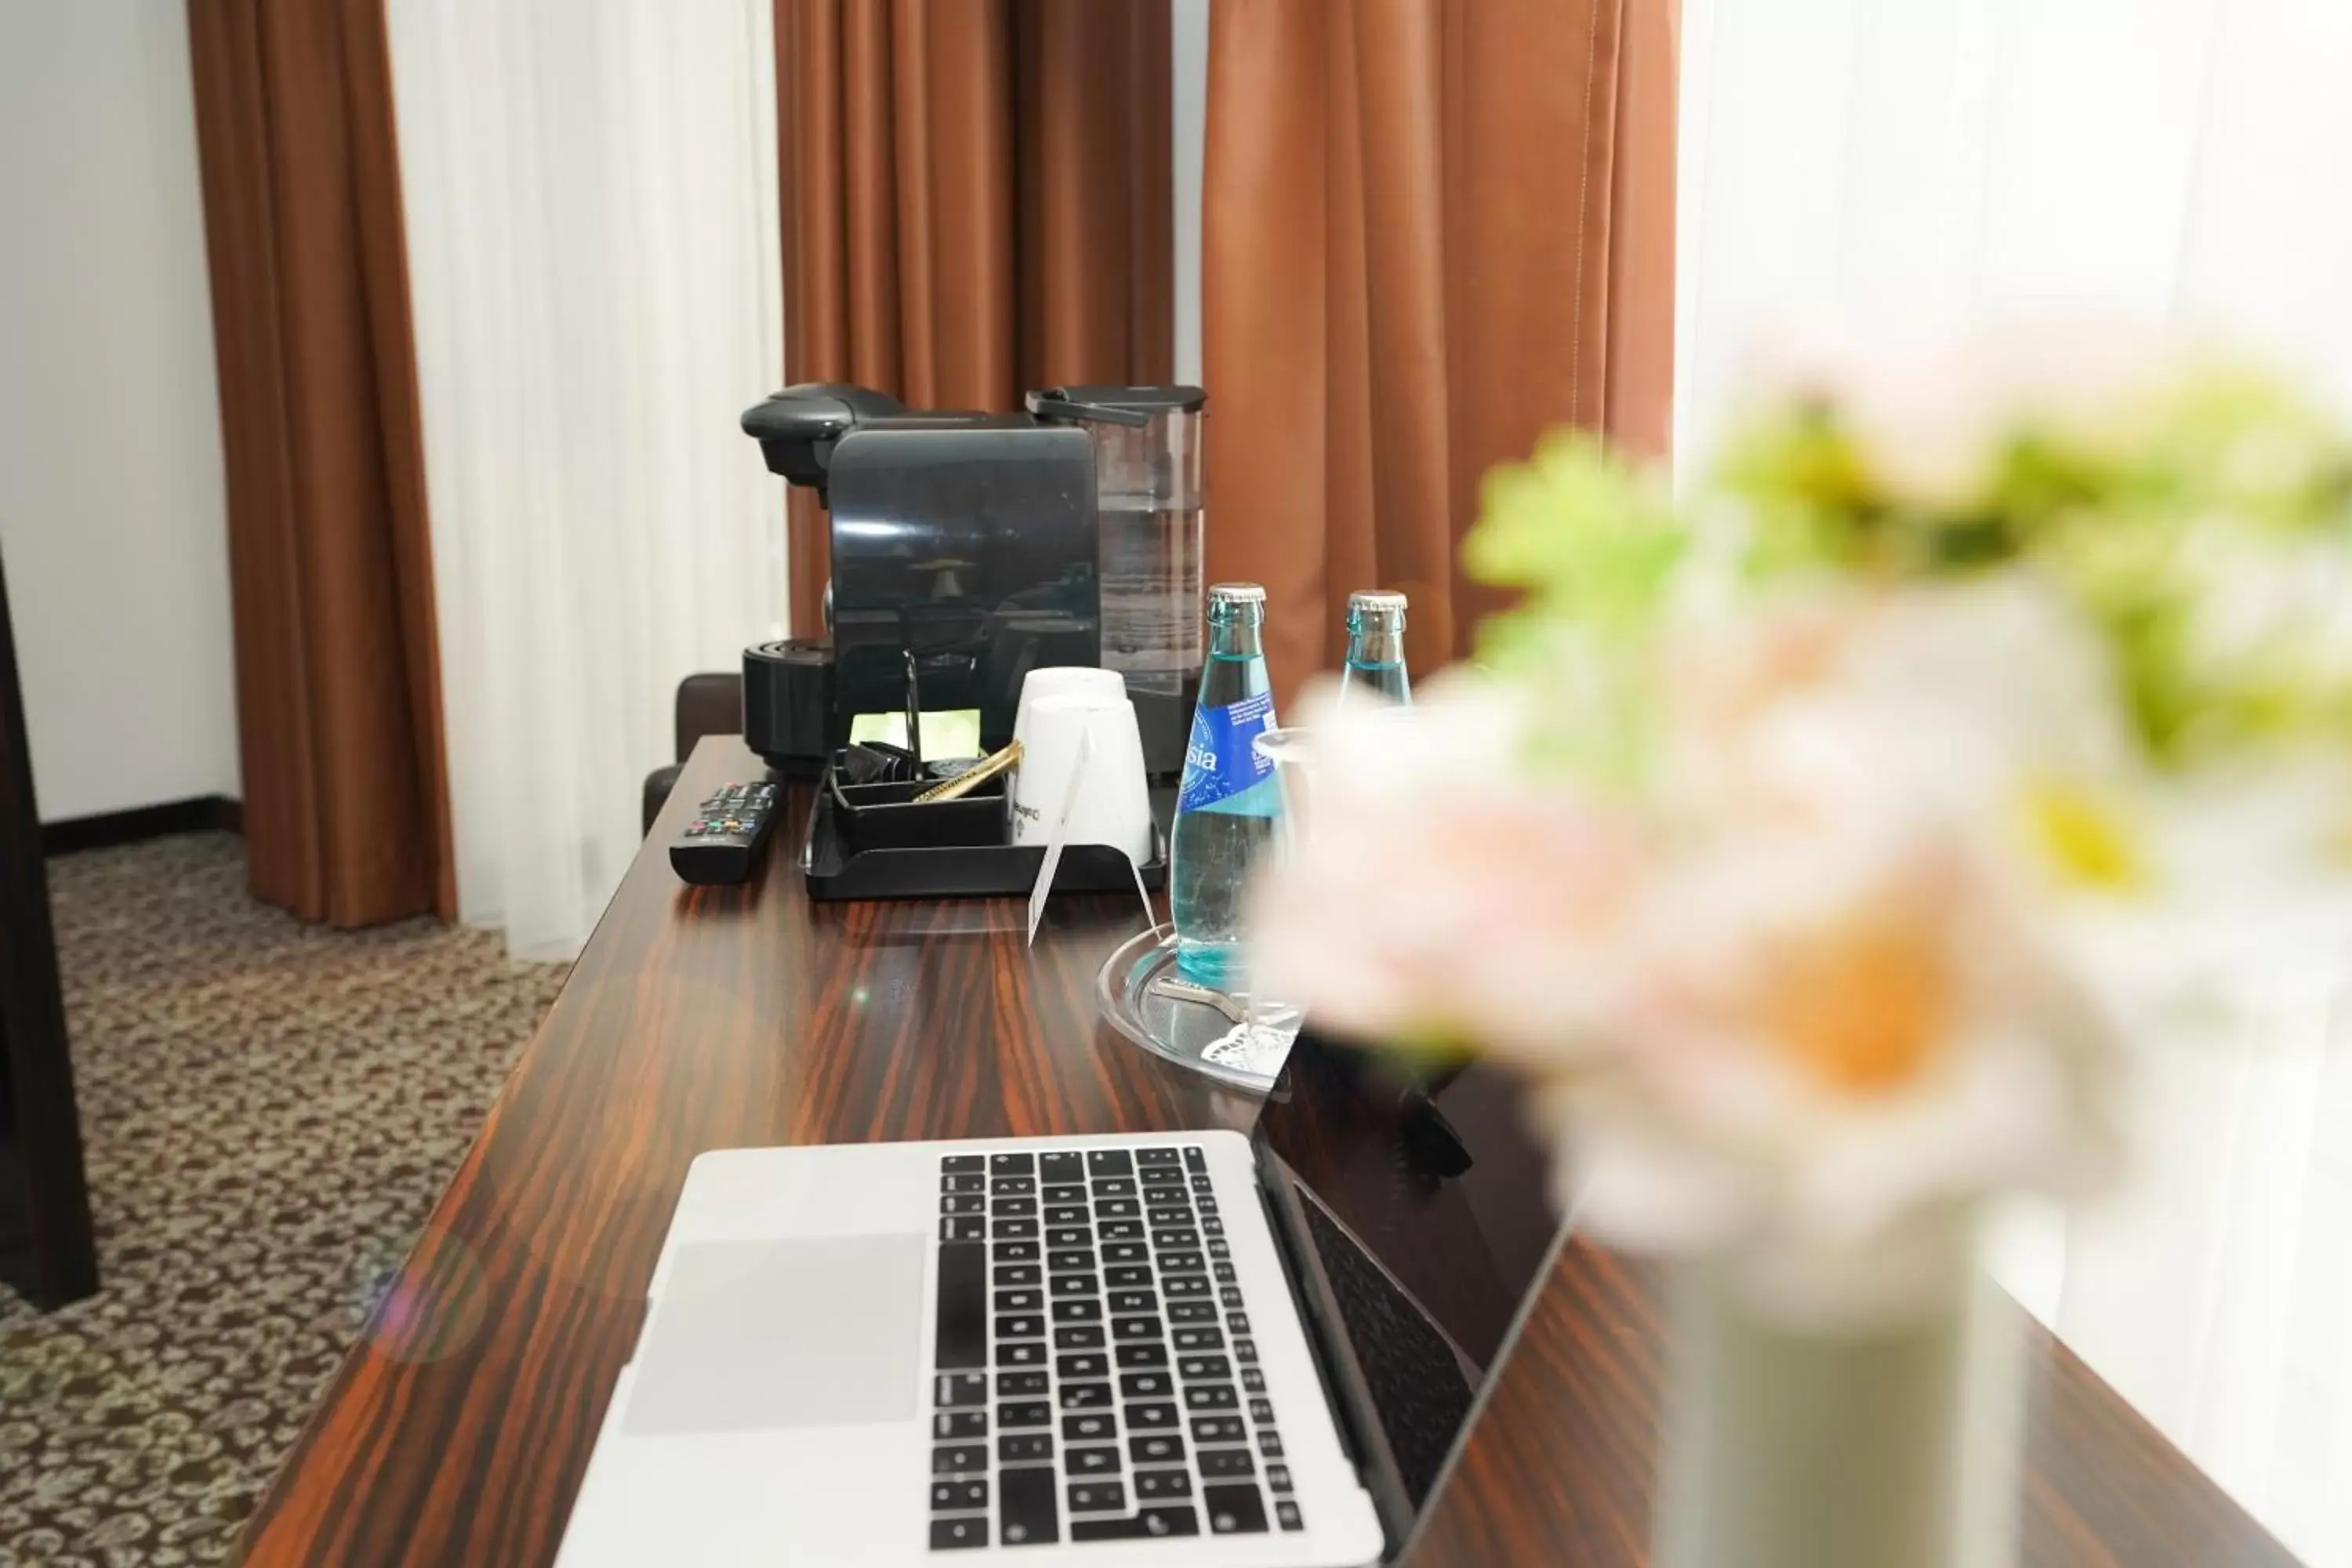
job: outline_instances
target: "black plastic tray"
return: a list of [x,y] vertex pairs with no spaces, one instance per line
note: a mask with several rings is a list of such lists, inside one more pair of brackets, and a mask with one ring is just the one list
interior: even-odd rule
[[[830,766],[817,794],[801,859],[809,897],[819,901],[973,897],[1023,897],[1032,892],[1043,865],[1044,847],[1011,845],[1009,803],[1002,779],[990,781],[959,800],[919,805],[911,798],[927,785],[915,784],[838,784]],[[1055,872],[1054,892],[1115,893],[1132,890],[1137,880],[1125,855],[1104,845],[1066,845]],[[1155,825],[1152,858],[1137,869],[1147,889],[1163,886],[1166,873],[1165,839]]]

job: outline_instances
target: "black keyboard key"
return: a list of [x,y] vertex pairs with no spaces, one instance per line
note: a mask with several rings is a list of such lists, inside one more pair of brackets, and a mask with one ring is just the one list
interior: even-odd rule
[[1105,1150],[1094,1150],[1087,1152],[1087,1167],[1089,1174],[1096,1177],[1129,1175],[1134,1168],[1129,1151],[1116,1149]]
[[1197,1211],[1203,1215],[1214,1215],[1219,1212],[1216,1199],[1204,1189],[1194,1192],[1194,1201]]
[[935,1366],[943,1371],[979,1368],[987,1366],[985,1262],[984,1248],[976,1242],[950,1242],[939,1247],[938,1314],[935,1341]]
[[1137,1196],[1139,1189],[1136,1181],[1123,1176],[1110,1179],[1097,1179],[1090,1184],[1093,1195],[1097,1200],[1127,1198],[1131,1199]]
[[1123,1512],[1127,1506],[1124,1487],[1118,1480],[1091,1480],[1069,1484],[1066,1489],[1069,1509],[1073,1516],[1084,1512]]
[[1172,1301],[1166,1310],[1170,1322],[1185,1324],[1213,1323],[1216,1320],[1216,1310],[1213,1304],[1205,1300]]
[[1199,1443],[1239,1443],[1246,1440],[1247,1428],[1238,1416],[1216,1415],[1195,1417],[1191,1424],[1194,1440]]
[[1078,1383],[1063,1384],[1059,1391],[1059,1406],[1066,1411],[1108,1408],[1111,1403],[1111,1386],[1107,1383]]
[[1048,1248],[1082,1248],[1089,1246],[1093,1240],[1092,1231],[1084,1226],[1059,1226],[1047,1229],[1044,1238]]
[[987,1199],[977,1195],[951,1195],[941,1198],[940,1213],[945,1215],[961,1215],[982,1214],[986,1212]]
[[1155,1313],[1159,1304],[1157,1296],[1150,1289],[1112,1291],[1108,1296],[1108,1310],[1115,1314]]
[[1037,1191],[1037,1183],[1033,1176],[1021,1175],[1017,1176],[997,1176],[991,1179],[990,1189],[992,1197],[1035,1197]]
[[1057,1299],[1068,1297],[1092,1297],[1099,1292],[1100,1287],[1097,1277],[1091,1274],[1060,1274],[1052,1279],[1050,1289],[1051,1294]]
[[994,1321],[994,1333],[997,1340],[1039,1338],[1045,1334],[1045,1320],[1041,1315],[1032,1314],[1000,1315]]
[[1137,1341],[1157,1342],[1160,1340],[1163,1331],[1158,1320],[1152,1317],[1122,1317],[1112,1322],[1112,1335],[1115,1340],[1122,1342]]
[[1206,1168],[1203,1152],[1197,1146],[1185,1146],[1182,1151],[1184,1164],[1189,1171],[1195,1173],[1204,1173]]
[[1077,1151],[1043,1153],[1037,1159],[1037,1175],[1046,1183],[1069,1183],[1083,1180],[1084,1163],[1082,1156]]
[[986,1375],[978,1372],[939,1376],[935,1380],[935,1403],[941,1407],[965,1406],[985,1405],[987,1397]]
[[1059,1540],[1055,1470],[1045,1467],[1020,1467],[1001,1470],[998,1477],[1000,1495],[999,1532],[1002,1544],[1016,1545],[1049,1542]]
[[1034,1198],[1022,1197],[998,1197],[991,1200],[990,1214],[996,1218],[1033,1218],[1037,1216],[1037,1205]]
[[1179,1420],[1176,1405],[1167,1403],[1133,1404],[1125,1407],[1124,1413],[1128,1426],[1136,1432],[1175,1428]]
[[1244,1305],[1241,1292],[1236,1286],[1228,1285],[1219,1288],[1218,1298],[1222,1305],[1228,1310],[1239,1310]]
[[1247,1336],[1252,1332],[1248,1320],[1244,1313],[1236,1311],[1226,1314],[1225,1324],[1229,1331],[1237,1336]]
[[1129,1457],[1136,1465],[1181,1465],[1184,1461],[1186,1451],[1183,1437],[1173,1433],[1160,1432],[1133,1436],[1129,1441]]
[[1268,1527],[1258,1489],[1251,1484],[1203,1485],[1201,1500],[1209,1519],[1212,1532],[1217,1534],[1264,1533]]
[[1234,1266],[1229,1262],[1219,1261],[1213,1264],[1213,1276],[1220,1285],[1228,1285],[1237,1283],[1237,1275]]
[[1153,1148],[1135,1152],[1135,1164],[1139,1168],[1161,1167],[1170,1168],[1178,1166],[1181,1163],[1181,1158],[1176,1148]]
[[1065,1439],[1071,1442],[1094,1441],[1107,1441],[1115,1438],[1118,1427],[1116,1415],[1108,1411],[1092,1411],[1063,1416],[1062,1431]]
[[1100,1518],[1073,1519],[1070,1536],[1073,1542],[1158,1539],[1195,1536],[1200,1533],[1196,1510],[1180,1503],[1144,1508],[1129,1519]]
[[1191,1497],[1192,1490],[1191,1473],[1183,1469],[1139,1470],[1133,1479],[1134,1494],[1139,1501],[1166,1500]]
[[1052,1315],[1055,1324],[1096,1322],[1101,1321],[1103,1310],[1101,1301],[1093,1299],[1056,1300],[1052,1306]]
[[1168,1352],[1164,1345],[1155,1342],[1121,1345],[1117,1352],[1117,1362],[1121,1370],[1134,1370],[1166,1367],[1168,1361]]
[[1263,1371],[1259,1368],[1253,1366],[1242,1369],[1241,1379],[1244,1392],[1252,1394],[1264,1394],[1266,1386]]
[[1054,1331],[1053,1341],[1056,1351],[1102,1348],[1106,1342],[1105,1331],[1099,1324],[1092,1325],[1074,1325],[1058,1327]]
[[1081,1247],[1051,1251],[1047,1258],[1047,1268],[1055,1272],[1086,1271],[1094,1268],[1094,1254],[1086,1248]]
[[1281,1499],[1276,1501],[1276,1517],[1282,1530],[1286,1531],[1296,1531],[1303,1529],[1303,1517],[1296,1501],[1288,1499]]
[[1146,1235],[1146,1228],[1139,1219],[1103,1220],[1097,1227],[1100,1238],[1106,1242],[1136,1242],[1143,1240]]
[[984,1479],[950,1479],[934,1481],[931,1488],[931,1508],[937,1511],[984,1510],[988,1507],[988,1482]]
[[1271,1459],[1283,1458],[1284,1452],[1278,1433],[1270,1428],[1259,1430],[1257,1436],[1259,1451],[1265,1458]]
[[983,1217],[973,1215],[942,1217],[939,1235],[942,1243],[977,1242],[984,1238],[986,1232],[986,1223]]
[[1249,1400],[1249,1414],[1253,1422],[1261,1425],[1271,1424],[1275,1418],[1270,1399],[1258,1397]]
[[1205,1479],[1234,1479],[1251,1476],[1255,1473],[1255,1461],[1248,1448],[1209,1448],[1201,1450],[1197,1457],[1200,1472]]
[[1042,1187],[1040,1194],[1044,1202],[1049,1205],[1085,1205],[1089,1195],[1084,1184],[1048,1184]]
[[985,1547],[989,1541],[989,1526],[985,1518],[943,1518],[931,1521],[929,1543],[932,1550],[947,1550]]
[[1049,1380],[1043,1369],[997,1373],[995,1390],[999,1398],[1043,1397],[1049,1392]]
[[1002,1344],[997,1347],[997,1361],[1000,1365],[1013,1367],[1042,1367],[1045,1363],[1045,1347],[1041,1343],[1034,1341]]
[[[1041,1216],[1047,1226],[1083,1226],[1089,1218],[1087,1210],[1083,1205],[1048,1205]],[[1003,1200],[1008,1203],[1026,1201],[1023,1200]]]
[[988,1417],[985,1409],[956,1409],[938,1412],[934,1417],[934,1437],[939,1440],[958,1441],[986,1437],[988,1434]]
[[[1200,1219],[1199,1226],[1202,1235],[1213,1242],[1222,1240],[1225,1233],[1221,1220],[1212,1215],[1205,1215]],[[1221,1258],[1227,1254],[1213,1247],[1213,1255]]]
[[1038,1223],[1033,1218],[1018,1218],[994,1221],[990,1234],[994,1239],[1004,1241],[1034,1241],[1038,1235]]
[[1141,1217],[1143,1211],[1141,1206],[1135,1199],[1117,1198],[1104,1198],[1098,1200],[1094,1206],[1095,1216],[1102,1220],[1136,1219]]
[[1015,1264],[998,1267],[994,1272],[994,1280],[998,1287],[1035,1286],[1043,1282],[1043,1269],[1036,1264]]
[[1170,1157],[1164,1160],[1155,1160],[1139,1157],[1137,1174],[1139,1180],[1149,1184],[1163,1183],[1182,1184],[1184,1176],[1178,1162],[1171,1151],[1148,1151],[1146,1154],[1167,1153]]
[[975,1471],[984,1474],[988,1468],[988,1450],[983,1443],[934,1447],[932,1460],[932,1473],[935,1477],[962,1474]]
[[941,1171],[948,1173],[977,1173],[984,1170],[984,1157],[978,1154],[945,1155],[941,1161]]
[[1178,1276],[1162,1281],[1162,1292],[1171,1300],[1189,1299],[1206,1299],[1212,1289],[1207,1279],[1200,1276]]
[[997,1413],[999,1427],[1004,1429],[1024,1429],[1051,1426],[1052,1412],[1049,1405],[1043,1401],[1001,1404]]
[[1118,1473],[1121,1467],[1118,1450],[1114,1447],[1079,1447],[1066,1449],[1064,1458],[1065,1473],[1075,1476],[1094,1476]]
[[1187,1387],[1183,1393],[1186,1409],[1195,1412],[1227,1411],[1239,1408],[1239,1395],[1230,1384],[1211,1384]]
[[1098,1352],[1058,1356],[1055,1370],[1060,1378],[1072,1381],[1106,1378],[1110,1375],[1109,1357]]
[[998,1289],[992,1295],[992,1308],[999,1312],[1034,1312],[1042,1310],[1045,1298],[1041,1290],[1032,1288],[1013,1289]]
[[1148,1246],[1139,1242],[1129,1241],[1108,1245],[1102,1247],[1102,1260],[1107,1265],[1123,1264],[1135,1265],[1146,1263],[1150,1256]]
[[1199,1275],[1207,1272],[1207,1265],[1203,1255],[1197,1250],[1178,1250],[1171,1249],[1160,1251],[1157,1260],[1161,1275]]
[[986,1185],[986,1177],[977,1174],[944,1175],[941,1180],[941,1193],[946,1194],[984,1194]]
[[1108,1267],[1102,1272],[1105,1284],[1113,1289],[1145,1288],[1150,1287],[1153,1279],[1152,1271],[1147,1267],[1137,1265]]
[[1175,1330],[1172,1336],[1175,1347],[1180,1352],[1183,1352],[1223,1349],[1224,1342],[1222,1332],[1214,1327],[1187,1327]]
[[1165,1371],[1146,1371],[1122,1374],[1118,1380],[1122,1399],[1157,1399],[1173,1393],[1173,1381]]
[[[1154,1229],[1190,1227],[1193,1222],[1193,1216],[1189,1209],[1170,1207],[1152,1207],[1146,1212],[1145,1216],[1148,1225]],[[1016,1202],[1022,1200],[1000,1200],[1000,1202]]]
[[1050,1433],[1028,1433],[1001,1436],[998,1440],[998,1458],[1001,1464],[1033,1462],[1051,1462],[1054,1451],[1054,1440]]
[[1287,1493],[1293,1489],[1291,1476],[1286,1464],[1276,1463],[1267,1465],[1265,1473],[1266,1484],[1274,1492]]
[[1229,1380],[1234,1373],[1228,1359],[1222,1355],[1184,1356],[1178,1362],[1178,1372],[1187,1379],[1208,1379]]
[[1041,1255],[1041,1249],[1034,1241],[1006,1241],[1000,1239],[992,1245],[992,1251],[994,1261],[999,1264],[1036,1262]]
[[1017,1174],[1033,1174],[1034,1171],[1034,1158],[1029,1152],[1002,1152],[990,1157],[988,1168],[992,1175],[1000,1176]]

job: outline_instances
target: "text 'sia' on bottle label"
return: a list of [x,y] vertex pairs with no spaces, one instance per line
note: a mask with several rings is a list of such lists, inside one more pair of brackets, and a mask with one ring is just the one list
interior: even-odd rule
[[1179,799],[1180,812],[1206,808],[1248,789],[1272,773],[1273,764],[1255,752],[1255,738],[1271,726],[1273,704],[1271,693],[1259,693],[1223,706],[1195,709]]

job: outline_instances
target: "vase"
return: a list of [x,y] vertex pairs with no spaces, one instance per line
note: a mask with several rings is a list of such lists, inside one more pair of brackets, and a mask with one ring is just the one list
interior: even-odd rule
[[1673,1363],[1653,1535],[1657,1568],[2005,1568],[2014,1561],[2024,1368],[2021,1311],[1972,1266],[1956,1268],[1923,1294],[1856,1321],[1839,1321],[1773,1299],[1731,1261],[1716,1258],[1680,1265],[1673,1285]]

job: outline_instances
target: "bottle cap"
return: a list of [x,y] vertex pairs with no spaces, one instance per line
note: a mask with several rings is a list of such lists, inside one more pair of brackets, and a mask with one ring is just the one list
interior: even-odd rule
[[1361,590],[1351,593],[1348,605],[1351,611],[1402,612],[1407,608],[1407,596],[1401,592]]
[[1208,595],[1212,602],[1221,600],[1230,603],[1264,604],[1266,596],[1263,585],[1251,583],[1222,583],[1210,585]]

